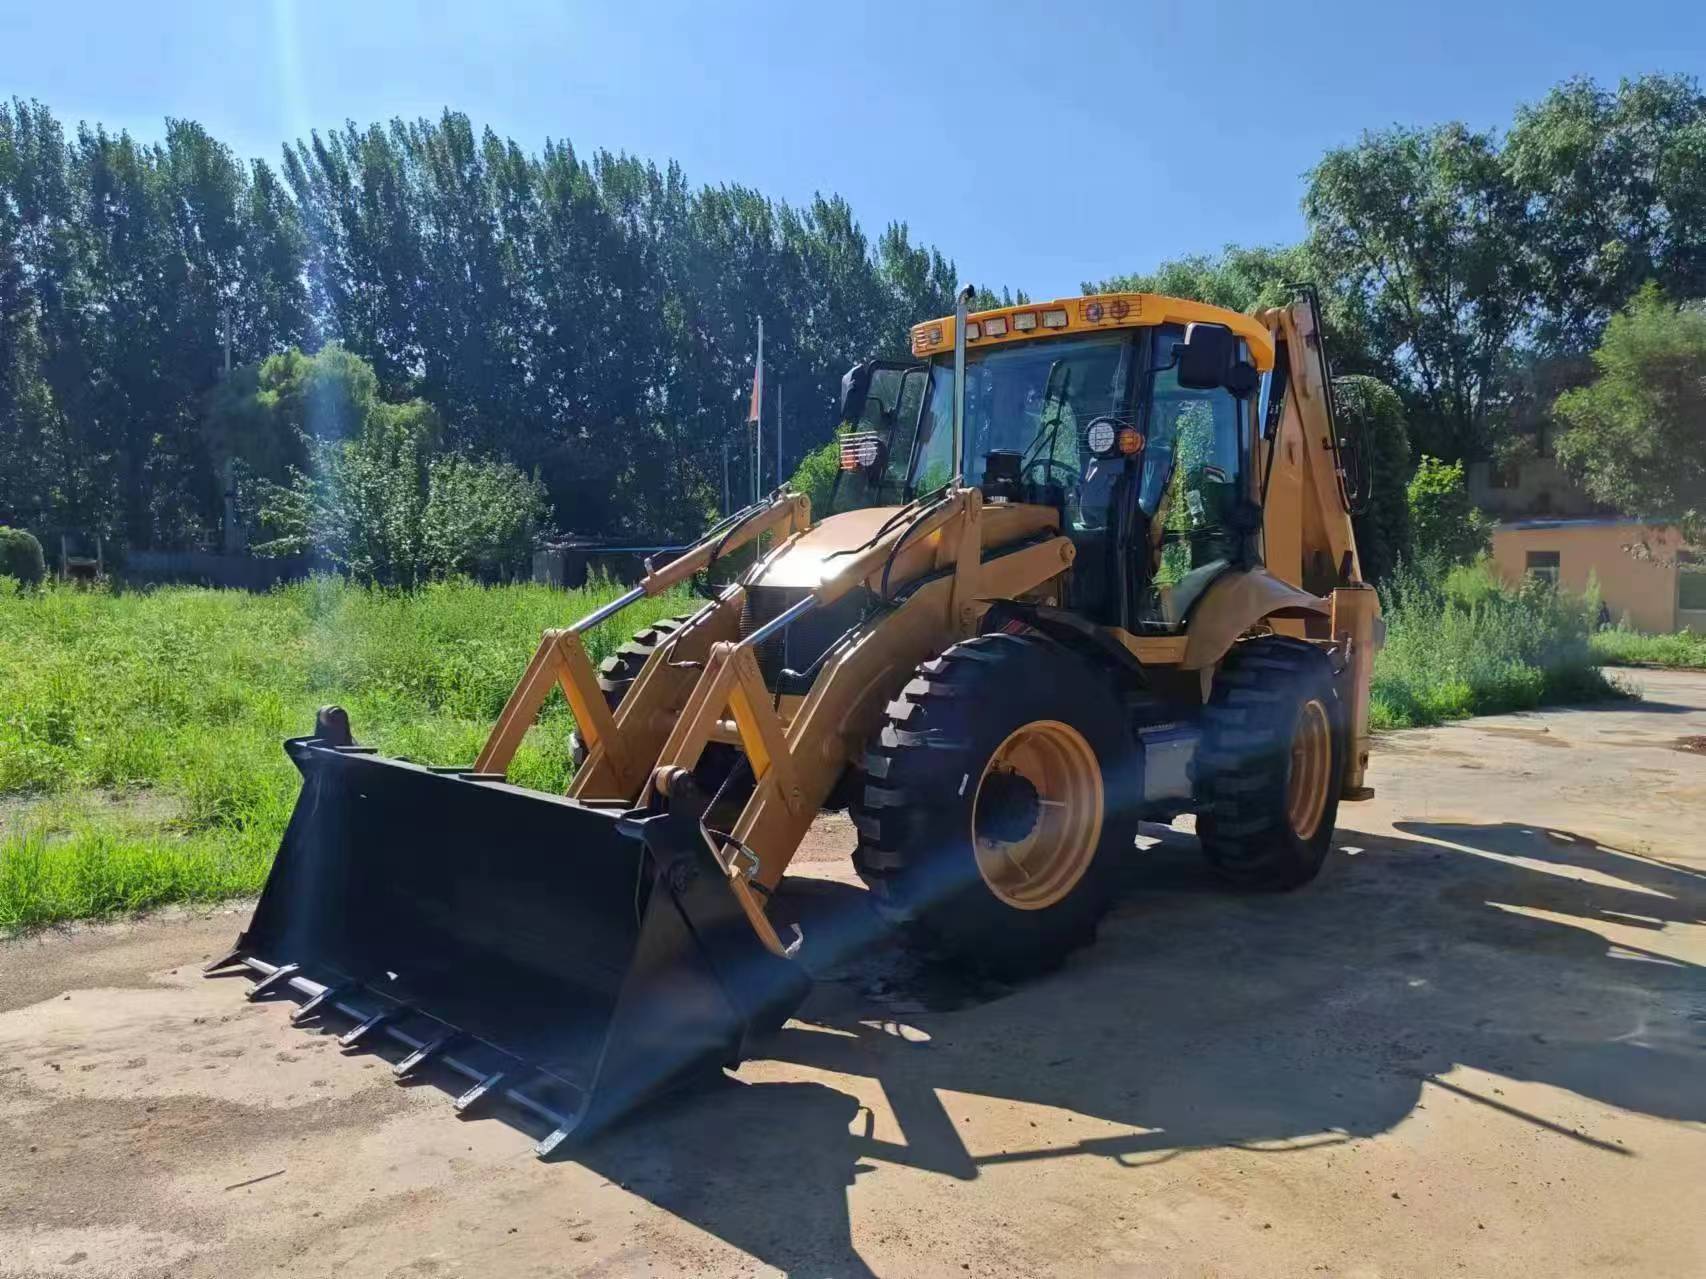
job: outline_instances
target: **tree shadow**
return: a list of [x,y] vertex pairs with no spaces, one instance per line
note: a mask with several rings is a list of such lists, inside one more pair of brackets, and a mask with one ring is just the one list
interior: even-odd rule
[[[1569,704],[1568,709],[1572,714],[1578,712],[1671,715],[1698,713],[1701,708],[1697,705],[1650,700],[1641,695],[1637,687],[1635,696],[1615,697]],[[1475,721],[1461,721],[1472,727]],[[1515,712],[1524,715],[1536,712]]]
[[[770,1058],[798,1071],[856,1079],[888,1107],[881,1116],[831,1082],[762,1082],[767,1064],[645,1112],[568,1156],[767,1263],[792,1272],[869,1273],[851,1240],[847,1188],[881,1161],[973,1181],[987,1168],[1091,1153],[1135,1170],[1205,1146],[1283,1152],[1383,1133],[1410,1115],[1427,1082],[1578,1143],[1626,1157],[1639,1154],[1608,1135],[1557,1124],[1445,1076],[1460,1065],[1555,1086],[1624,1109],[1671,1120],[1706,1121],[1699,1067],[1706,968],[1616,936],[1706,920],[1706,875],[1545,827],[1408,823],[1399,837],[1342,830],[1323,879],[1299,893],[1277,896],[1227,893],[1203,870],[1193,839],[1170,832],[1123,870],[1122,897],[1097,943],[1058,972],[1018,988],[963,983],[876,930],[860,889],[816,880],[791,895],[811,945],[836,954],[797,1020],[766,1044]],[[1059,1124],[967,1126],[961,1106],[987,1114],[991,1101],[1008,1110],[1053,1107],[1128,1130],[1062,1143]]]

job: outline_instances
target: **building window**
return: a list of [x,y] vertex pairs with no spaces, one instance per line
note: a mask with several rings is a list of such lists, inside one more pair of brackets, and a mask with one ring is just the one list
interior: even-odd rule
[[1552,586],[1558,585],[1561,562],[1560,551],[1529,551],[1526,555],[1526,575],[1548,582]]
[[1684,551],[1679,553],[1679,608],[1690,611],[1706,611],[1706,563],[1702,563],[1697,555]]

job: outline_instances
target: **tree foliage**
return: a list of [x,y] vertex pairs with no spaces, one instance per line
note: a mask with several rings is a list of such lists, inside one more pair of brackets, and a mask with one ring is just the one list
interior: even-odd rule
[[1311,278],[1311,267],[1304,246],[1272,247],[1246,247],[1227,245],[1219,255],[1192,255],[1162,262],[1153,272],[1125,274],[1083,284],[1083,292],[1151,292],[1196,300],[1242,312],[1252,312],[1260,307],[1281,305],[1291,300],[1290,284]]
[[1558,85],[1538,104],[1520,109],[1504,148],[1504,160],[1528,211],[1524,251],[1531,262],[1538,303],[1538,341],[1550,353],[1585,351],[1594,346],[1606,322],[1646,281],[1654,280],[1675,297],[1706,295],[1706,101],[1692,77],[1652,75],[1625,81],[1612,91],[1580,77]]
[[[228,462],[277,484],[318,457],[303,441],[349,440],[356,425],[320,420],[311,389],[281,365],[272,372],[309,398],[268,408],[267,357],[339,347],[366,367],[380,402],[432,404],[447,453],[503,459],[542,484],[558,523],[576,532],[671,539],[696,531],[719,501],[725,452],[735,493],[752,489],[745,411],[759,316],[766,326],[766,444],[782,402],[787,456],[766,447],[765,488],[830,439],[839,374],[858,357],[905,354],[907,325],[951,310],[957,277],[949,259],[896,222],[869,236],[846,201],[829,194],[795,207],[741,186],[694,187],[679,167],[553,142],[532,153],[455,113],[319,132],[285,146],[278,165],[240,159],[191,121],[170,120],[156,143],[86,124],[69,131],[40,103],[0,102],[0,520],[44,533],[94,533],[128,546],[193,546],[217,539]],[[1675,299],[1706,294],[1706,104],[1693,77],[1648,76],[1609,88],[1574,79],[1518,113],[1507,135],[1457,125],[1380,131],[1325,155],[1309,176],[1303,243],[1181,258],[1095,286],[1171,292],[1247,311],[1284,300],[1290,282],[1319,284],[1335,372],[1375,375],[1399,391],[1414,447],[1443,459],[1482,458],[1507,446],[1513,433],[1543,431],[1555,392],[1578,383],[1606,322],[1649,277]],[[1026,300],[1025,293],[986,287],[977,305]]]
[[41,528],[74,528],[145,545],[179,542],[218,518],[219,492],[199,432],[200,399],[221,370],[224,317],[230,315],[233,350],[257,356],[307,338],[309,325],[301,273],[301,239],[291,204],[264,163],[244,164],[192,122],[168,120],[163,141],[152,145],[84,125],[70,138],[41,105],[16,101],[0,105],[0,354],[0,515]]
[[[1082,285],[1085,292],[1149,292],[1195,300],[1246,313],[1291,302],[1296,297],[1296,285],[1318,281],[1322,273],[1307,244],[1294,246],[1225,246],[1218,255],[1195,255],[1163,261],[1153,272],[1120,275]],[[1341,294],[1330,292],[1322,296],[1324,322],[1332,366],[1337,373],[1366,372],[1383,366],[1369,347],[1362,315],[1346,306]]]
[[1408,483],[1406,492],[1412,545],[1418,560],[1444,565],[1472,562],[1487,552],[1491,536],[1491,521],[1469,501],[1462,461],[1447,462],[1424,454]]
[[1533,292],[1522,247],[1527,231],[1524,205],[1489,135],[1450,125],[1428,130],[1399,129],[1365,136],[1357,146],[1330,152],[1312,173],[1305,201],[1312,253],[1327,275],[1325,281],[1365,323],[1371,345],[1384,356],[1384,375],[1407,395],[1418,444],[1445,457],[1478,456],[1493,434],[1502,374],[1511,344],[1527,321]]
[[1594,497],[1630,514],[1678,519],[1690,540],[1706,535],[1706,306],[1678,306],[1667,301],[1656,285],[1649,284],[1607,325],[1602,343],[1592,354],[1595,377],[1589,385],[1562,394],[1555,411],[1567,428],[1557,443],[1558,455]]
[[[796,209],[742,187],[692,188],[680,169],[602,152],[585,158],[560,141],[533,155],[458,115],[315,134],[286,148],[281,168],[241,163],[194,124],[172,121],[158,146],[84,127],[71,139],[44,106],[15,101],[0,108],[0,519],[40,527],[87,529],[135,545],[192,545],[213,540],[221,517],[224,463],[231,459],[276,482],[311,462],[303,438],[345,438],[350,425],[314,421],[314,400],[269,410],[268,358],[336,343],[362,362],[384,401],[433,404],[449,450],[508,459],[521,474],[538,474],[563,524],[583,533],[668,537],[695,531],[718,501],[724,449],[733,457],[735,491],[750,488],[745,403],[760,316],[766,327],[766,431],[782,398],[788,457],[766,450],[766,486],[829,436],[839,375],[857,357],[904,353],[908,324],[951,311],[956,272],[940,251],[916,244],[902,222],[869,239],[845,201],[828,195]],[[227,316],[235,373],[222,380]]]
[[1336,378],[1334,385],[1342,434],[1358,441],[1366,457],[1370,488],[1362,512],[1352,518],[1363,576],[1370,581],[1383,581],[1399,563],[1412,555],[1410,513],[1406,489],[1411,471],[1410,445],[1402,400],[1390,386],[1364,374]]
[[362,580],[406,587],[453,573],[508,576],[523,568],[536,536],[549,521],[543,487],[512,464],[445,451],[446,428],[436,409],[419,399],[396,404],[380,398],[373,369],[334,343],[312,357],[293,350],[269,358],[251,375],[232,381],[257,387],[246,401],[224,396],[225,417],[248,425],[256,437],[269,440],[293,437],[301,462],[286,463],[281,477],[256,476],[254,521],[265,536],[254,548],[264,554],[307,554],[325,559]]
[[45,559],[40,541],[27,531],[0,526],[0,577],[8,578],[27,586],[39,585],[46,576]]

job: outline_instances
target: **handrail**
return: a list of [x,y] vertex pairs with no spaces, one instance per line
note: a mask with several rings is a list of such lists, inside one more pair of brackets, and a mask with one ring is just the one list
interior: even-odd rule
[[809,523],[809,500],[803,495],[780,489],[772,496],[768,505],[758,505],[720,521],[703,537],[680,555],[658,568],[653,568],[648,561],[646,574],[636,586],[570,625],[568,631],[578,635],[611,618],[642,598],[658,594],[702,571],[718,558],[755,540],[785,520],[791,520],[796,533]]

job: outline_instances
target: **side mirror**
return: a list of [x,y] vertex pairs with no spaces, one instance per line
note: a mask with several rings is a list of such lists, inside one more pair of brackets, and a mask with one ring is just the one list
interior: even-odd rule
[[1176,348],[1178,363],[1177,379],[1182,388],[1193,390],[1216,390],[1224,386],[1236,352],[1235,338],[1231,330],[1223,325],[1201,322],[1187,324],[1184,343]]
[[839,420],[843,422],[857,422],[861,419],[869,392],[876,361],[867,361],[850,368],[841,378]]

